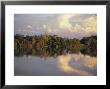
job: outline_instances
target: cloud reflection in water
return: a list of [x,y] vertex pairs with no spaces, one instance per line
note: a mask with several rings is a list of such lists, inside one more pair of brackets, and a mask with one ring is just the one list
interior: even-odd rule
[[78,54],[72,54],[62,55],[57,57],[57,64],[58,68],[61,68],[59,69],[65,72],[73,75],[77,75],[82,76],[80,75],[88,76],[92,76],[93,74],[88,72],[88,71],[76,68],[75,68],[70,65],[71,63],[71,61],[73,61],[77,63],[81,63],[81,65],[88,68],[93,70],[94,69],[96,68],[97,62],[96,57],[91,57],[87,55],[84,55],[80,53]]

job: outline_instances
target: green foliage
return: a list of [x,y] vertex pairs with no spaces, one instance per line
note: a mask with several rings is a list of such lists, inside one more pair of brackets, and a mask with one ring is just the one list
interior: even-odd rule
[[84,37],[84,38],[80,40],[81,44],[83,44],[81,52],[85,54],[90,54],[92,56],[96,56],[97,54],[97,36],[92,36],[90,37]]
[[84,37],[84,38],[80,40],[75,38],[73,39],[71,39],[59,37],[56,35],[50,36],[52,35],[43,34],[45,35],[41,35],[35,36],[37,35],[32,36],[28,36],[18,35],[19,34],[15,35],[14,44],[15,55],[18,56],[25,54],[26,55],[32,54],[33,55],[38,55],[47,57],[50,56],[54,56],[63,54],[68,53],[76,53],[80,52],[81,49],[81,52],[85,54],[86,53],[94,52],[94,53],[96,57],[97,41],[97,37],[95,36],[88,37]]

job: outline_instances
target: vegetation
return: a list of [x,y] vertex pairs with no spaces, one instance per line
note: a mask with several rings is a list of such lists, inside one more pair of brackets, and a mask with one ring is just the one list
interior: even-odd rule
[[53,35],[53,36],[45,34],[43,35],[26,36],[25,36],[16,34],[14,37],[15,37],[14,42],[14,50],[15,56],[30,55],[34,55],[43,57],[54,56],[55,56],[68,53],[75,53],[82,52],[83,54],[87,54],[92,56],[96,56],[97,50],[97,37],[95,36],[88,37],[84,37],[84,38],[80,40],[75,38],[73,39],[71,39],[59,37],[57,35]]
[[92,56],[97,56],[97,36],[93,36],[89,37],[84,37],[81,41],[80,39],[81,44],[85,44],[84,45],[81,49],[81,52],[84,54],[88,54]]

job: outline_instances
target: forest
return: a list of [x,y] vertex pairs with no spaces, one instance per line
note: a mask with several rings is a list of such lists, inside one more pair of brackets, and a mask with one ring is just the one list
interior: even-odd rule
[[59,55],[70,53],[78,53],[80,52],[84,54],[85,55],[87,54],[91,56],[97,56],[97,36],[83,37],[81,40],[74,38],[75,39],[63,38],[56,35],[47,35],[49,34],[40,35],[26,36],[17,34],[15,35],[14,36],[14,55],[16,56],[31,55],[43,57],[55,57]]

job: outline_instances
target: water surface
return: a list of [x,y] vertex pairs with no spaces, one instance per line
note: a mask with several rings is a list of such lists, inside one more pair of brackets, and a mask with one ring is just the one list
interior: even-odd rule
[[14,70],[15,76],[96,76],[97,74],[97,62],[96,57],[82,54],[83,53],[74,53],[70,54],[68,53],[66,54],[53,57],[44,57],[28,55],[27,57],[27,55],[21,56],[15,56],[14,63]]

